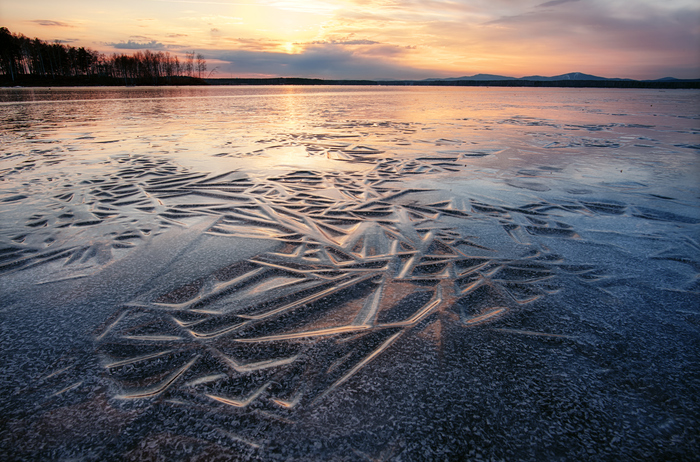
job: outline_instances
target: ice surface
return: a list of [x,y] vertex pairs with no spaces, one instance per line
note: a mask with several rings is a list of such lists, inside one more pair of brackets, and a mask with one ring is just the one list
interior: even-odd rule
[[483,458],[514,460],[692,459],[698,444],[700,375],[700,197],[698,149],[700,93],[692,91],[577,89],[210,87],[176,88],[0,90],[0,298],[2,450],[10,459],[226,459],[421,460]]

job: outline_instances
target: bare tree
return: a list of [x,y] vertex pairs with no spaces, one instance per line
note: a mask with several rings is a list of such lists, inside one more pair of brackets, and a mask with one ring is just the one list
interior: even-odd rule
[[194,66],[194,59],[195,53],[193,50],[192,52],[186,53],[185,64],[184,66],[185,70],[185,74],[191,77],[193,76]]
[[202,76],[202,72],[205,72],[207,68],[206,61],[203,56],[204,55],[198,54],[197,53],[196,60],[196,66],[198,74],[198,77],[201,78]]

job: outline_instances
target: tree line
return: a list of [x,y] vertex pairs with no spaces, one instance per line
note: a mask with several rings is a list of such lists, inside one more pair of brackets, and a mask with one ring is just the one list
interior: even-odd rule
[[15,83],[26,81],[28,76],[32,80],[60,80],[82,78],[100,78],[120,81],[127,85],[149,83],[157,85],[176,83],[183,83],[183,78],[194,78],[201,79],[208,67],[203,56],[192,51],[185,54],[183,59],[166,51],[153,52],[149,50],[138,51],[130,55],[116,53],[108,55],[83,47],[75,47],[58,42],[48,43],[37,38],[31,39],[21,34],[14,34],[4,27],[0,27],[0,75],[5,77],[1,80]]

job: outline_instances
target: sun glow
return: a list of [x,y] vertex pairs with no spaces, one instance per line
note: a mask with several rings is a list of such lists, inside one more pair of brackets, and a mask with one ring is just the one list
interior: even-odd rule
[[377,0],[129,0],[108,5],[88,0],[62,2],[39,0],[0,5],[4,28],[50,42],[55,40],[107,53],[130,53],[141,48],[180,54],[195,49],[208,59],[231,63],[221,67],[226,72],[240,72],[245,68],[248,74],[288,75],[292,69],[296,75],[309,77],[398,78],[453,77],[485,73],[518,77],[537,74],[554,75],[575,71],[612,77],[657,78],[672,75],[679,78],[697,78],[700,73],[700,32],[697,28],[700,7],[695,0],[673,0],[660,5],[656,1],[634,0],[643,7],[633,8],[633,0],[555,0],[524,0],[520,2]]

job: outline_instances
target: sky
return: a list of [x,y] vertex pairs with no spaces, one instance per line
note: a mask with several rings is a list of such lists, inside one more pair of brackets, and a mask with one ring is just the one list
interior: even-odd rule
[[678,78],[700,78],[700,3],[696,0],[368,0],[0,0],[0,27],[34,38],[85,47],[105,53],[132,53],[140,48],[180,55],[192,50],[206,57],[209,77],[297,77],[359,79],[413,79],[468,76],[481,73],[520,77],[533,75],[554,76],[574,71],[606,77],[653,79],[671,76]]

